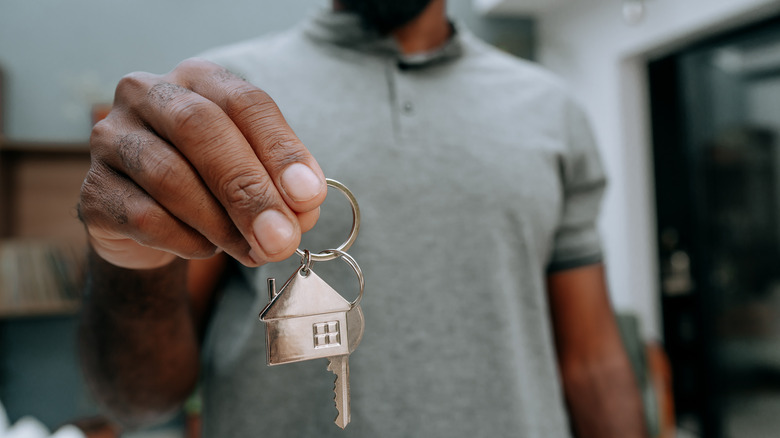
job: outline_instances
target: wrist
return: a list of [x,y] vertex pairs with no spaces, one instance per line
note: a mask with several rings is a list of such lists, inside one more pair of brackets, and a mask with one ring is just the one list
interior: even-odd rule
[[189,309],[186,285],[187,261],[179,258],[161,267],[144,269],[124,268],[104,259],[92,247],[88,255],[88,277],[85,292],[87,307],[93,309],[116,310],[121,309],[121,311],[113,314],[112,318],[121,317],[125,322],[134,320],[147,321],[151,317],[167,318],[182,309]]

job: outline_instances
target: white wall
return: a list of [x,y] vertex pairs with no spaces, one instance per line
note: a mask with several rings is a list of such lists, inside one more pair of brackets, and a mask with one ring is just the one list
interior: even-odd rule
[[129,72],[139,70],[161,73],[167,72],[180,61],[213,46],[287,28],[319,5],[329,4],[327,0],[287,0],[283,1],[237,0],[218,2],[211,0],[172,1],[168,0],[34,0],[1,0],[0,5],[0,67],[5,73],[5,133],[8,138],[22,140],[86,141],[91,127],[90,110],[92,103],[111,101],[115,84],[121,76]]
[[[66,0],[1,0],[0,5],[0,70],[5,71],[6,81],[4,88],[5,136],[13,140],[86,141],[91,128],[90,111],[92,104],[112,101],[115,83],[126,73],[139,70],[160,73],[168,72],[180,61],[211,47],[286,29],[317,9],[331,5],[331,0],[231,0],[220,2],[212,0]],[[532,29],[528,20],[494,20],[481,17],[473,11],[470,0],[449,0],[449,12],[487,40],[506,38],[506,29],[510,26],[519,40],[529,40]]]
[[780,2],[769,0],[647,0],[647,15],[639,24],[631,26],[622,21],[619,1],[613,0],[570,0],[567,5],[544,12],[538,18],[538,51],[540,61],[567,81],[588,110],[601,146],[611,183],[605,202],[601,227],[605,239],[610,286],[615,307],[622,310],[635,310],[640,314],[646,337],[661,338],[656,253],[651,148],[649,137],[645,69],[646,60],[704,36],[767,16],[780,10]]

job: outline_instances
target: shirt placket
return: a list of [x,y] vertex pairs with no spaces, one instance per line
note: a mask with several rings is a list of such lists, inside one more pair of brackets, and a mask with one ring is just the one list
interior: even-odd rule
[[392,115],[393,130],[396,141],[403,142],[409,139],[409,135],[417,123],[417,107],[418,103],[415,98],[414,89],[409,77],[409,73],[400,68],[396,60],[387,60],[386,67],[386,75],[388,84],[390,111]]

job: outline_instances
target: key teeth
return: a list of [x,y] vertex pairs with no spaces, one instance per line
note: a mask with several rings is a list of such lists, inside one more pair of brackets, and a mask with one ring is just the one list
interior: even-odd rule
[[341,418],[341,414],[339,414],[335,419],[335,424],[343,430],[346,428],[347,424],[343,424],[343,419]]
[[[327,370],[330,371],[336,375],[333,388],[334,394],[334,400],[336,407],[338,413],[334,421],[336,425],[342,429],[345,429],[349,422],[349,420],[345,420],[341,408],[343,401],[341,398],[341,392],[339,389],[341,385],[340,378],[341,378],[340,361],[336,361],[329,359]],[[335,367],[338,362],[339,368]]]
[[333,387],[334,395],[334,400],[338,413],[334,421],[336,425],[344,430],[348,423],[344,421],[343,414],[340,408],[342,406],[341,393],[339,390],[339,375],[337,372]]
[[[348,380],[345,382],[340,381],[343,377],[348,379],[348,363],[343,361],[348,361],[348,357],[334,357],[328,359],[328,365],[327,370],[333,372],[335,375],[333,391],[334,391],[334,400],[338,414],[335,419],[335,424],[342,429],[346,428],[350,421],[349,403],[349,399],[343,400],[343,396],[349,397]],[[342,387],[347,383],[346,392]],[[346,376],[344,374],[346,368]],[[345,414],[344,410],[346,410],[346,416]]]

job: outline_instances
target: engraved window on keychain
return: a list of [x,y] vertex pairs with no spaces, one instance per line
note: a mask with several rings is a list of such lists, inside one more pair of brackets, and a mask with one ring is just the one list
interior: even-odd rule
[[[327,369],[336,375],[334,390],[337,413],[335,423],[343,429],[350,422],[349,355],[356,349],[362,338],[364,330],[364,317],[359,304],[363,296],[365,283],[362,271],[354,258],[346,252],[356,240],[360,225],[360,212],[356,199],[350,190],[338,181],[327,179],[327,185],[342,191],[352,207],[352,228],[347,240],[335,249],[329,249],[318,253],[297,249],[296,253],[301,256],[301,265],[277,292],[275,278],[268,278],[269,302],[260,314],[259,319],[265,323],[267,364],[271,366],[321,358],[327,358],[329,362]],[[357,276],[359,284],[359,295],[354,301],[349,302],[311,270],[315,262],[324,262],[341,258],[351,267]]]

